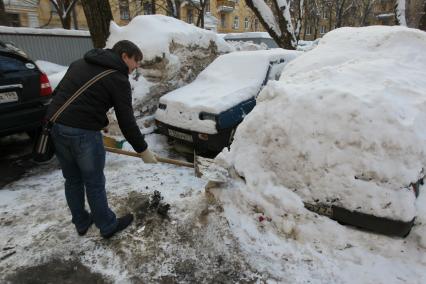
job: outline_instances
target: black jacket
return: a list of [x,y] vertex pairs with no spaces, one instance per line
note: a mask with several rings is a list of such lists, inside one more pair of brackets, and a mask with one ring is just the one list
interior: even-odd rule
[[136,123],[132,107],[131,88],[128,79],[128,67],[120,57],[112,51],[107,49],[94,49],[85,54],[84,59],[77,60],[71,64],[68,70],[56,89],[54,93],[53,100],[48,109],[47,116],[49,118],[85,83],[98,74],[108,69],[115,69],[117,71],[99,80],[91,86],[84,92],[70,105],[65,110],[59,117],[56,122],[72,127],[91,130],[100,130],[109,124],[106,113],[112,107],[114,107],[119,126],[124,136],[132,146],[136,152],[142,152],[148,147]]

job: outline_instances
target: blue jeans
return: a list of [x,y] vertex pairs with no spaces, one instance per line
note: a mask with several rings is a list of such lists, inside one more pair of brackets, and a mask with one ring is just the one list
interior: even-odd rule
[[[75,225],[78,231],[86,229],[90,224],[92,219],[102,235],[109,234],[116,228],[117,224],[116,216],[113,211],[109,208],[105,188],[105,177],[103,172],[105,164],[105,150],[103,145],[102,134],[98,131],[88,130],[70,127],[55,123],[52,129],[52,137],[55,147],[55,152],[61,166],[63,175],[65,179],[65,196],[72,215],[72,221]],[[85,210],[85,192],[86,194],[91,213]]]

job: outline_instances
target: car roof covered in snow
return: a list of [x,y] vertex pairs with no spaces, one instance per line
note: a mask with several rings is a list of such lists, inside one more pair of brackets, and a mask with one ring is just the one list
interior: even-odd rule
[[160,99],[160,103],[167,104],[177,102],[185,105],[190,108],[199,108],[203,107],[203,110],[213,113],[219,113],[235,105],[256,95],[260,89],[266,77],[270,62],[284,60],[284,62],[294,59],[300,52],[281,49],[274,49],[272,50],[267,50],[236,52],[231,53],[220,56],[215,60],[204,70],[203,70],[193,82],[183,87],[173,91],[167,94]]

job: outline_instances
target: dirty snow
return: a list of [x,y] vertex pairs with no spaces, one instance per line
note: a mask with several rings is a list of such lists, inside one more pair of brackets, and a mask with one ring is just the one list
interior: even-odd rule
[[[294,60],[287,66],[278,82],[270,82],[259,95],[257,105],[238,128],[231,149],[222,153],[217,159],[235,168],[240,175],[245,177],[245,182],[236,180],[225,188],[212,189],[213,194],[223,203],[226,216],[251,264],[260,272],[267,272],[277,280],[284,280],[289,283],[303,283],[309,281],[321,283],[426,283],[425,230],[425,186],[420,189],[421,193],[417,201],[408,186],[423,176],[422,170],[426,163],[425,124],[426,57],[423,52],[426,48],[426,32],[399,27],[375,27],[363,28],[342,28],[329,33],[322,39],[317,47]],[[408,221],[417,216],[415,227],[406,239],[392,238],[356,230],[310,212],[304,208],[303,201],[333,202],[346,208],[393,219]]]
[[[108,153],[105,171],[109,204],[119,216],[130,211],[137,215],[133,225],[109,241],[101,239],[97,229],[93,225],[85,237],[78,237],[71,222],[71,218],[64,196],[62,173],[55,163],[51,165],[45,165],[31,173],[27,177],[6,186],[0,192],[0,282],[4,283],[6,278],[14,274],[17,270],[49,262],[54,259],[73,260],[80,262],[94,272],[101,273],[105,279],[114,283],[130,283],[171,281],[199,283],[204,280],[209,281],[235,282],[241,279],[260,279],[245,262],[240,253],[238,244],[230,232],[226,220],[222,215],[220,207],[205,196],[203,189],[205,181],[195,177],[193,169],[164,164],[145,164],[137,158]],[[150,214],[144,204],[155,190],[160,191],[166,203],[170,203],[169,219],[162,219],[155,214]],[[155,134],[147,135],[147,142],[157,154],[174,158],[166,142],[166,138]]]
[[186,23],[185,22],[174,18],[161,15],[146,15],[134,17],[128,25],[121,27],[112,22],[110,26],[110,35],[105,46],[111,48],[117,42],[125,39],[130,40],[140,47],[143,53],[145,61],[153,60],[156,57],[165,57],[172,61],[177,59],[175,55],[171,55],[169,47],[171,43],[175,43],[180,44],[189,48],[192,46],[200,46],[206,48],[213,42],[216,44],[220,52],[225,52],[229,51],[229,47],[223,39],[217,36],[214,32],[205,30]]
[[[137,218],[132,226],[111,240],[103,241],[94,225],[85,237],[79,237],[72,226],[63,191],[63,178],[56,162],[36,168],[24,178],[5,186],[0,192],[0,282],[4,282],[17,271],[57,259],[77,261],[114,283],[171,282],[192,283],[426,283],[426,187],[422,186],[417,200],[407,199],[405,211],[395,203],[389,211],[374,207],[374,213],[409,218],[413,214],[417,216],[415,225],[407,238],[393,238],[361,231],[305,210],[301,199],[316,195],[337,194],[344,205],[350,206],[360,201],[375,206],[380,191],[387,191],[389,200],[401,192],[402,204],[406,197],[402,187],[415,180],[425,162],[423,98],[425,87],[425,33],[404,28],[371,27],[354,29],[338,29],[326,35],[317,47],[290,63],[279,82],[272,82],[262,91],[257,105],[238,129],[230,153],[224,152],[219,159],[235,167],[239,174],[244,175],[245,181],[235,177],[225,186],[204,191],[205,181],[195,178],[191,169],[162,164],[146,164],[135,158],[108,153],[105,172],[110,206],[120,215],[129,211],[138,214],[153,190],[159,190],[170,205],[169,219],[163,220],[154,214]],[[150,148],[161,155],[177,159],[162,136],[151,134],[146,137]],[[363,193],[357,182],[369,189],[367,199]],[[355,181],[349,178],[361,173],[361,179]]]
[[171,92],[160,98],[160,103],[165,104],[167,109],[157,109],[156,114],[156,119],[167,124],[186,129],[211,134],[217,133],[216,125],[213,120],[201,120],[199,116],[200,112],[204,112],[218,114],[237,104],[253,97],[258,94],[266,77],[270,62],[277,61],[281,59],[285,59],[284,63],[280,64],[281,70],[275,70],[280,72],[286,64],[300,54],[299,52],[280,49],[236,52],[223,55],[219,57],[200,73],[198,77],[192,83]]

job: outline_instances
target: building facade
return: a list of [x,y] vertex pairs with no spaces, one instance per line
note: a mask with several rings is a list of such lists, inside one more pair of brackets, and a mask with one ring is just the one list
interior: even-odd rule
[[[187,1],[174,1],[180,7],[178,13],[180,19],[190,24],[197,24],[202,9],[201,5],[204,4],[204,28],[215,31],[219,33],[264,31],[257,18],[247,6],[244,0],[206,0],[200,3],[200,0],[191,0]],[[134,17],[138,15],[159,14],[171,16],[173,12],[168,9],[167,2],[162,0],[150,1],[120,0],[110,0],[111,9],[116,23],[120,25],[125,25]]]

